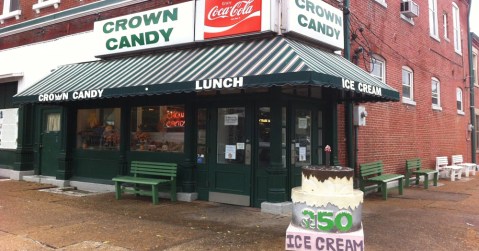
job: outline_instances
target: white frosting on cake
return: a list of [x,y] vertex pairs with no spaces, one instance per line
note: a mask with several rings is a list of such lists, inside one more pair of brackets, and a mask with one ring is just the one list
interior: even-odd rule
[[339,194],[351,194],[353,191],[353,179],[345,177],[341,178],[335,177],[330,177],[323,182],[319,181],[315,176],[311,175],[308,177],[303,174],[302,175],[302,190],[307,192],[336,195]]
[[363,203],[363,192],[359,190],[354,190],[347,194],[337,194],[333,193],[325,194],[317,192],[306,191],[302,190],[302,187],[296,187],[292,189],[292,201],[295,203],[304,203],[309,206],[314,207],[325,207],[329,204],[336,206],[340,209],[349,209],[353,210]]

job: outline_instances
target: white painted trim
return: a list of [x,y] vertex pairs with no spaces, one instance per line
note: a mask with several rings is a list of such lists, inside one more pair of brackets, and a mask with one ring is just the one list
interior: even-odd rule
[[[83,12],[76,13],[72,15],[67,17],[59,18],[50,21],[37,24],[7,32],[0,33],[0,38],[32,30],[46,26],[55,24],[82,17],[95,14],[102,12],[135,4],[147,1],[149,0],[127,0],[116,3],[96,9],[91,10]],[[57,13],[51,14],[52,15],[58,15],[58,11]],[[1,28],[0,31],[1,32]]]
[[21,14],[21,10],[17,10],[1,15],[0,16],[0,24],[3,24],[4,22],[4,20],[9,19],[14,17],[18,20]]
[[39,2],[38,3],[33,5],[32,8],[37,14],[40,13],[40,9],[52,6],[56,9],[58,8],[58,4],[62,1],[60,0],[51,0],[43,1],[39,0]]
[[415,101],[408,98],[404,98],[404,96],[402,99],[402,103],[410,105],[416,106],[416,102]]

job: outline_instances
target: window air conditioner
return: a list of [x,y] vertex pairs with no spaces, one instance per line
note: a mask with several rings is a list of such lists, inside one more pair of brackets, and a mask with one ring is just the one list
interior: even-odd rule
[[411,18],[419,16],[419,8],[418,4],[413,1],[409,1],[409,0],[401,3],[401,14],[409,18]]

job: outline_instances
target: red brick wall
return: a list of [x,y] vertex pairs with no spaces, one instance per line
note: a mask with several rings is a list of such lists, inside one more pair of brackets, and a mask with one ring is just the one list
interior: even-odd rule
[[[428,0],[416,0],[420,7],[419,17],[414,18],[414,26],[400,18],[400,1],[387,0],[387,9],[374,0],[360,1],[351,0],[351,28],[359,37],[358,41],[352,41],[352,52],[361,45],[367,47],[366,51],[381,55],[386,61],[386,83],[397,90],[402,98],[402,67],[407,66],[414,71],[414,96],[415,106],[400,102],[370,103],[365,104],[368,113],[367,126],[358,128],[358,164],[378,160],[383,160],[387,171],[403,173],[406,159],[417,157],[422,158],[424,167],[435,168],[435,156],[450,156],[454,154],[462,154],[466,160],[471,160],[471,143],[467,128],[470,119],[469,106],[469,82],[466,77],[468,73],[467,27],[467,1],[455,1],[461,11],[462,47],[462,56],[455,53],[453,41],[452,1],[438,0],[438,24],[440,41],[433,39],[429,34]],[[432,110],[431,77],[439,78],[441,85],[441,111]],[[458,115],[456,108],[456,87],[462,88],[465,115]],[[449,42],[444,39],[442,13],[449,13]],[[343,125],[339,124],[340,148],[346,147]],[[358,62],[361,67],[369,69],[369,57],[366,53]],[[347,163],[346,153],[341,151],[341,163]],[[345,115],[339,114],[341,124]],[[358,29],[362,27],[364,30],[361,35]]]

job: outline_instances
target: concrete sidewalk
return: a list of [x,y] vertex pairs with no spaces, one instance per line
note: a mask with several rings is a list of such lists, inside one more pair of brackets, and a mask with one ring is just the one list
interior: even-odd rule
[[[79,191],[41,191],[52,186],[35,183],[0,179],[0,250],[213,250],[284,250],[285,233],[291,219],[290,215],[279,216],[265,213],[261,213],[259,209],[196,201],[191,203],[161,200],[159,205],[153,206],[149,197],[125,196],[123,200],[115,201],[113,193],[97,194]],[[366,250],[479,250],[479,175],[453,182],[440,180],[441,186],[431,187],[427,190],[420,188],[406,188],[402,197],[393,191],[388,200],[383,202],[379,194],[368,195],[365,200],[363,210],[363,221]]]

